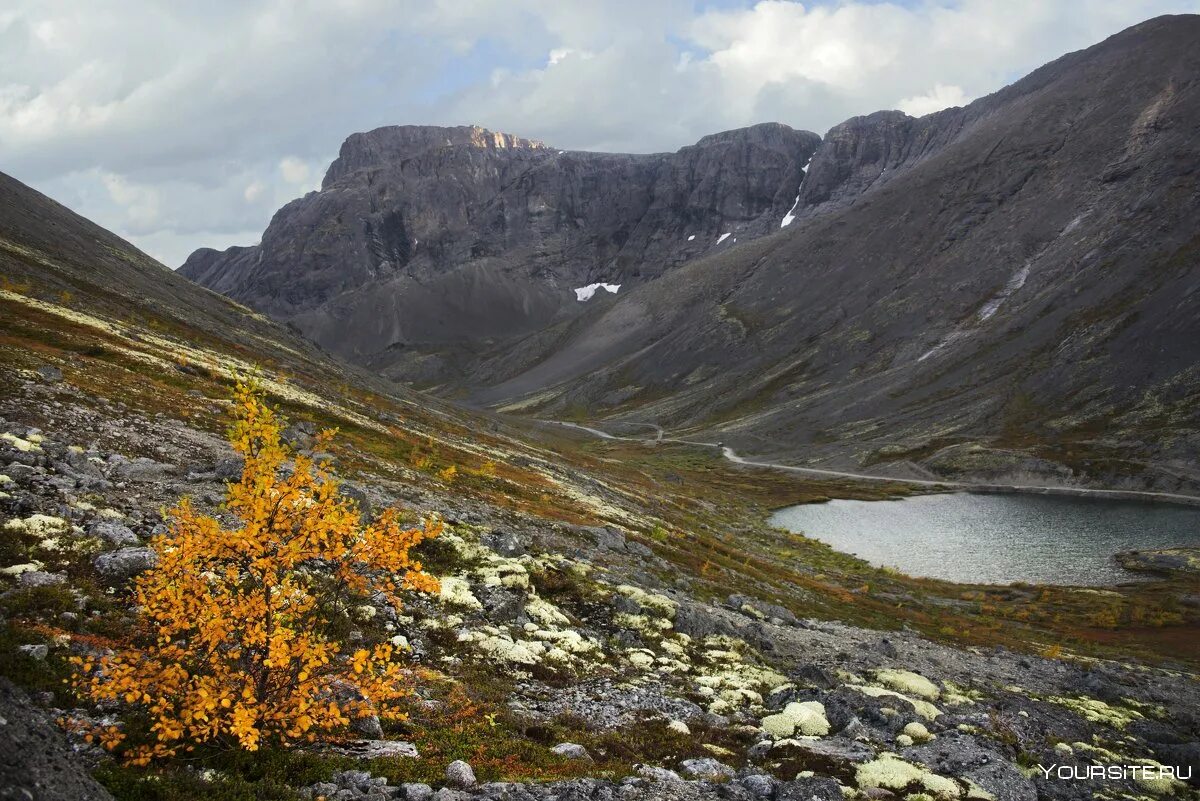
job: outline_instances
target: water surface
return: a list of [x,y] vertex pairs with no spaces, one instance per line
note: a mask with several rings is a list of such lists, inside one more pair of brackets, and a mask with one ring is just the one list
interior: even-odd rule
[[892,567],[910,575],[968,583],[1003,584],[1017,582],[1052,584],[1105,585],[1147,577],[1121,568],[1112,558],[1115,552],[1181,546],[1200,546],[1200,508],[1163,504],[1024,494],[979,494],[957,493],[920,496],[894,501],[834,501],[790,507],[774,513],[772,524],[823,541],[839,551],[853,554],[875,565]]

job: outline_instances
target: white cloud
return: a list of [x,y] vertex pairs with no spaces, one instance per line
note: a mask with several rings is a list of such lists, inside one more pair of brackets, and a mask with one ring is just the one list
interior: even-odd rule
[[933,113],[949,107],[966,105],[970,100],[961,87],[954,85],[939,84],[924,94],[908,97],[899,101],[897,108],[911,116],[918,117]]
[[307,164],[301,160],[293,156],[289,156],[282,159],[279,164],[280,173],[285,181],[294,185],[304,185],[310,180],[310,170]]
[[177,265],[194,247],[252,242],[280,204],[314,187],[346,134],[390,123],[480,124],[572,148],[643,152],[677,148],[715,131],[772,119],[821,133],[847,117],[897,105],[914,115],[984,95],[1047,61],[1157,14],[1200,10],[1200,0],[930,0],[909,6],[861,0],[806,4],[776,0],[714,6],[694,0],[576,0],[570,3],[518,0],[345,0],[337,3],[292,4],[268,0],[207,4],[123,0],[91,5],[64,0],[8,0],[0,14],[0,167]]
[[125,211],[127,226],[135,230],[151,230],[158,221],[160,210],[160,194],[155,188],[133,184],[120,175],[103,172],[100,177],[111,199]]
[[243,192],[243,197],[247,203],[252,203],[262,196],[266,188],[263,182],[259,180],[255,180],[246,186]]

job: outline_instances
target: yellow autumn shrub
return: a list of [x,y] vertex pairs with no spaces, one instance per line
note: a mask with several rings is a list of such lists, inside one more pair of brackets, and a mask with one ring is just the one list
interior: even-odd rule
[[[119,702],[149,721],[150,741],[123,747],[128,761],[138,765],[215,738],[254,751],[264,743],[285,744],[312,738],[372,714],[391,720],[401,716],[397,703],[408,693],[410,678],[388,643],[353,649],[336,640],[338,628],[353,607],[375,597],[397,606],[401,590],[437,591],[437,584],[408,553],[413,546],[440,533],[441,523],[433,519],[416,528],[404,528],[394,508],[365,524],[355,504],[339,494],[337,480],[326,464],[294,451],[281,441],[282,424],[254,381],[238,383],[230,442],[246,462],[240,480],[227,486],[226,508],[239,519],[235,529],[197,511],[184,498],[169,514],[169,530],[151,541],[158,562],[134,581],[133,594],[140,621],[129,646],[110,656],[77,659],[73,682],[80,693],[98,702]],[[322,432],[313,451],[323,451],[334,432]],[[121,748],[121,738],[109,735],[105,745]]]

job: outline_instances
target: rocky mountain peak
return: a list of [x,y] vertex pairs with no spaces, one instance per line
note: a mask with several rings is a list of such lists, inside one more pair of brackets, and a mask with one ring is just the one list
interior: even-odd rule
[[574,291],[597,283],[620,287],[624,292],[687,261],[775,231],[790,207],[820,136],[777,123],[768,123],[712,135],[674,153],[622,154],[561,151],[532,140],[477,127],[391,126],[349,136],[325,178],[322,190],[288,204],[276,214],[258,246],[193,252],[179,273],[278,318],[289,320],[326,347],[383,370],[427,347],[438,350],[439,358],[421,361],[421,371],[440,377],[446,346],[512,340],[605,302]]
[[519,150],[548,150],[544,143],[506,133],[493,131],[476,125],[451,127],[418,125],[397,125],[377,128],[370,131],[351,134],[342,144],[338,157],[329,168],[323,182],[323,189],[355,170],[387,165],[425,152],[442,148],[469,148],[492,151]]

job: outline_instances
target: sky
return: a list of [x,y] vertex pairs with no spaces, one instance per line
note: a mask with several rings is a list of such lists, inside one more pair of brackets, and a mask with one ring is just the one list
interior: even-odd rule
[[317,187],[347,134],[393,124],[483,125],[569,149],[648,152],[678,149],[709,133],[774,120],[821,134],[848,117],[892,108],[918,116],[987,95],[1060,55],[1089,46],[1133,24],[1164,13],[1200,13],[1200,0],[940,0],[801,2],[784,0],[206,0],[0,0],[0,168],[116,233],[174,269],[197,248],[254,244],[279,206]]

